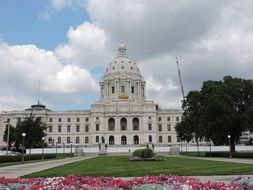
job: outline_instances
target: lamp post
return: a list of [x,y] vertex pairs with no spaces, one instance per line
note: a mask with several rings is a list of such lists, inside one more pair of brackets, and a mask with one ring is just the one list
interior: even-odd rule
[[75,146],[75,152],[76,154],[75,154],[77,158],[77,145],[76,143]]
[[10,121],[8,120],[4,123],[7,123],[7,142],[6,155],[8,155],[9,145],[9,140],[10,126]]
[[24,153],[25,145],[25,141],[26,133],[22,133],[23,142],[22,147],[22,162],[24,162]]
[[55,145],[56,143],[56,158],[57,156],[57,147],[58,149],[57,145],[58,147],[58,142],[56,141]]
[[45,137],[42,137],[42,160],[44,160],[44,145]]
[[62,145],[63,143],[63,156],[65,159],[65,143],[63,141]]
[[229,157],[232,158],[231,149],[231,139],[230,141],[231,137],[230,135],[226,136],[228,137],[229,145]]
[[71,148],[70,152],[72,155],[72,150],[73,142],[71,140]]

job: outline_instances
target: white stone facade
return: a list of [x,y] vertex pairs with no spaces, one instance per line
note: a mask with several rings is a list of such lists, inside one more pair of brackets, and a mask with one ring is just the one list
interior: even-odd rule
[[48,125],[46,141],[49,145],[64,144],[69,147],[71,143],[81,146],[97,146],[103,139],[108,146],[144,146],[148,143],[152,143],[156,146],[168,146],[178,144],[176,133],[174,128],[176,123],[180,121],[183,111],[180,109],[161,109],[152,101],[146,101],[146,83],[141,74],[136,64],[129,59],[126,54],[126,46],[121,42],[116,59],[109,63],[104,75],[102,82],[100,82],[100,89],[101,95],[100,100],[91,105],[91,110],[75,111],[69,111],[57,112],[46,109],[46,107],[40,104],[34,105],[30,109],[18,111],[3,111],[0,116],[0,146],[7,145],[3,141],[3,134],[7,124],[5,122],[9,120],[11,125],[15,126],[18,121],[28,117],[32,111],[34,115],[42,117]]

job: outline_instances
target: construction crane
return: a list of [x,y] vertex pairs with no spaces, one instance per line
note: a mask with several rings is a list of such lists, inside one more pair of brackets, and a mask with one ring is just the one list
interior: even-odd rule
[[183,102],[185,100],[185,96],[184,91],[182,80],[181,74],[179,66],[178,58],[176,56],[176,60],[178,71],[179,79],[181,88],[181,92],[183,97]]

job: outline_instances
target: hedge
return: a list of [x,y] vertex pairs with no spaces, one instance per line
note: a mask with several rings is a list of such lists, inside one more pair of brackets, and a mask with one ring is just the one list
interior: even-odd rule
[[145,149],[138,149],[133,152],[133,156],[135,157],[144,158],[151,158],[155,155],[152,149],[147,148]]

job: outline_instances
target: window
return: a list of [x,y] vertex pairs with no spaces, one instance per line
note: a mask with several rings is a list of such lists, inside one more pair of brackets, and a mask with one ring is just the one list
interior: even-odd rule
[[49,125],[48,130],[50,133],[54,130],[52,130],[52,126],[50,126]]
[[151,116],[149,116],[148,119],[151,119]]
[[57,143],[60,144],[61,142],[61,137],[58,137],[57,139]]
[[67,137],[67,144],[70,144],[71,142],[70,137]]
[[109,139],[109,143],[110,145],[114,145],[114,136],[110,136]]
[[162,118],[160,117],[158,117],[158,121],[162,121]]
[[85,125],[85,132],[89,132],[89,125]]
[[171,136],[168,136],[168,143],[171,143]]
[[62,119],[60,118],[58,118],[58,122],[62,122]]
[[148,125],[148,130],[151,131],[152,129],[152,124],[150,122]]
[[96,143],[99,143],[99,136],[96,136]]
[[134,94],[134,86],[131,86],[131,93]]
[[153,136],[149,135],[149,142],[152,142],[152,137]]
[[132,122],[133,128],[133,130],[139,130],[139,119],[138,118],[134,118]]
[[159,143],[162,143],[162,136],[159,136]]
[[85,122],[89,122],[89,118],[85,118]]
[[167,121],[170,121],[170,117],[167,117]]
[[99,117],[96,117],[96,120],[99,120]]
[[10,122],[10,118],[7,118],[7,122]]
[[171,131],[171,125],[169,123],[167,126],[167,131]]
[[125,86],[121,86],[121,93],[125,93]]
[[76,132],[80,132],[80,126],[78,125],[76,125]]
[[179,122],[179,117],[176,117],[176,121]]
[[78,137],[76,137],[76,144],[79,144],[80,142],[80,138]]
[[112,93],[113,95],[115,92],[115,87],[113,86],[111,87]]
[[69,118],[68,117],[67,122],[71,122],[71,118]]
[[158,125],[158,131],[162,131],[162,125],[160,125],[162,124]]
[[18,116],[17,121],[20,122],[21,120],[20,116],[19,118]]
[[62,130],[62,126],[60,125],[58,125],[58,132],[61,132]]
[[71,132],[71,126],[69,124],[67,127],[67,132]]
[[49,122],[53,122],[53,118],[49,118]]
[[135,144],[139,144],[139,138],[136,134],[133,138],[134,145]]
[[76,118],[76,122],[80,122],[80,118]]
[[88,144],[89,142],[89,138],[87,137],[85,137],[85,143]]
[[120,119],[120,124],[122,132],[123,131],[127,130],[127,119],[123,117],[123,118]]
[[126,136],[122,136],[121,139],[121,143],[122,145],[126,145],[127,144],[127,140]]
[[99,124],[96,124],[96,131],[99,131]]
[[114,131],[115,129],[115,119],[113,118],[109,118],[108,123],[108,130],[110,131]]

